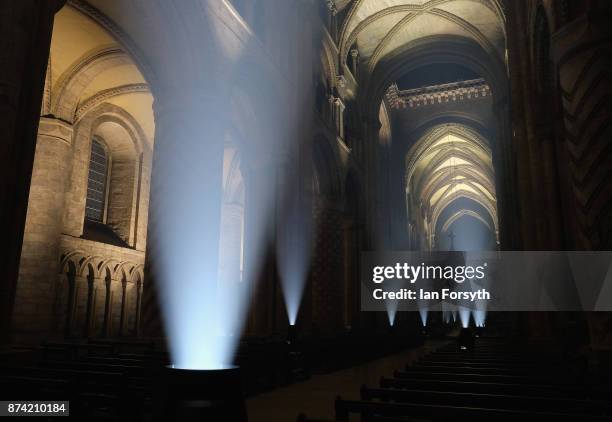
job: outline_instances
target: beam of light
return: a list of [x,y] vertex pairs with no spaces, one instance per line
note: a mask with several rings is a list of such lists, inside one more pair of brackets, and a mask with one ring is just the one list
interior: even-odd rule
[[464,307],[459,307],[459,311],[458,311],[462,327],[464,328],[468,328],[469,327],[470,319],[470,315],[471,313],[469,309]]
[[420,310],[419,308],[419,313],[420,317],[423,327],[427,327],[428,309],[426,308],[421,308]]
[[472,312],[472,316],[474,320],[476,327],[483,327],[485,326],[486,318],[486,311],[482,310],[473,310]]
[[[270,74],[271,65],[255,60],[245,52],[260,50],[260,41],[238,38],[228,27],[218,7],[228,7],[227,1],[204,0],[197,10],[203,21],[195,41],[192,33],[182,28],[160,28],[185,41],[199,43],[192,56],[185,58],[178,53],[180,49],[160,51],[168,65],[160,73],[166,81],[183,81],[172,85],[172,97],[156,96],[156,122],[154,167],[152,172],[149,235],[150,271],[157,287],[173,366],[187,369],[219,369],[231,367],[242,329],[250,297],[270,244],[271,222],[276,211],[276,174],[272,174],[281,166],[281,156],[294,145],[289,130],[295,130],[297,118],[308,120],[297,106],[289,107],[287,101],[292,98],[302,98],[302,92],[296,86],[308,85],[297,79],[279,81],[277,76]],[[237,142],[257,146],[257,154],[244,153],[243,157],[253,174],[245,175],[247,197],[245,205],[245,246],[243,282],[219,275],[219,244],[222,201],[224,143],[237,120],[243,124]],[[304,276],[298,269],[306,265],[290,257],[287,266],[300,278]],[[176,13],[169,22],[180,21],[182,8],[168,8],[168,13]],[[265,24],[289,25],[289,20],[276,18]],[[273,28],[270,33],[297,34],[293,31]],[[288,40],[287,48],[296,44]]]
[[398,306],[398,302],[395,300],[386,300],[385,305],[386,305],[387,313],[389,324],[392,328],[393,327],[395,322],[397,311]]
[[300,204],[298,200],[290,200],[286,208],[282,226],[279,229],[277,240],[277,259],[279,272],[286,309],[290,325],[295,325],[298,315],[300,305],[306,283],[311,253],[311,213]]
[[[472,310],[472,316],[474,320],[476,327],[484,327],[486,318],[487,306],[487,301],[476,301],[476,309]],[[476,291],[481,287],[474,281],[470,281],[471,291]]]

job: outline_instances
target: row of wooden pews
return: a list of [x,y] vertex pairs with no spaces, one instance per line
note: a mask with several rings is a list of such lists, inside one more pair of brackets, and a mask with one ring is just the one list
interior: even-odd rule
[[70,402],[70,416],[89,421],[141,421],[152,414],[153,380],[167,362],[167,355],[148,342],[128,341],[100,341],[92,340],[87,342],[61,342],[45,343],[37,350],[32,351],[29,359],[16,359],[2,362],[0,370],[0,387],[4,393],[5,400],[58,400]]
[[[562,421],[589,421],[612,420],[612,391],[604,385],[594,385],[570,371],[561,356],[542,346],[519,347],[500,340],[488,339],[478,339],[472,351],[463,351],[454,343],[445,346],[394,373],[389,379],[382,377],[378,387],[361,386],[359,400],[348,400],[338,397],[335,402],[335,420],[339,422],[357,421],[372,422],[511,420],[532,419]],[[317,422],[301,414],[298,422]]]
[[[148,421],[152,419],[161,400],[158,392],[164,368],[170,362],[164,345],[150,340],[125,339],[91,339],[80,341],[62,341],[46,342],[37,348],[17,353],[10,359],[0,359],[0,388],[8,393],[3,395],[3,400],[53,400],[70,401],[70,414],[88,421]],[[393,338],[381,338],[373,343],[369,337],[352,334],[336,338],[303,341],[290,347],[284,337],[242,340],[235,360],[242,370],[245,392],[250,395],[288,384],[307,376],[311,372],[324,372],[349,364],[355,364],[396,350],[406,342]],[[351,355],[354,359],[348,363],[345,357]]]

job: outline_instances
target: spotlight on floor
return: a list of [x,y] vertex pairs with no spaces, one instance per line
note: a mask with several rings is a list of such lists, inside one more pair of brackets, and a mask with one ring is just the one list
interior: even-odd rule
[[156,415],[156,421],[179,421],[184,422],[199,421],[225,421],[248,422],[243,393],[241,373],[239,367],[232,367],[221,369],[199,370],[176,368],[171,366],[164,369],[160,391],[160,403],[163,407]]

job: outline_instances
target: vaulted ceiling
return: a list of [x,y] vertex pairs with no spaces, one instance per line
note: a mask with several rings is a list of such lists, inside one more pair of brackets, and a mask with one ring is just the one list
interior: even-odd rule
[[480,45],[487,53],[497,55],[502,61],[505,56],[505,20],[503,10],[497,0],[354,0],[350,2],[343,2],[339,4],[347,9],[340,33],[341,56],[346,58],[349,50],[356,46],[358,50],[361,63],[371,73],[380,61],[413,41],[432,36],[456,36],[471,39]]
[[[428,218],[431,230],[435,230],[440,225],[447,226],[448,221],[438,221],[444,210],[455,201],[461,198],[468,199],[480,205],[490,215],[480,215],[481,221],[493,221],[497,227],[497,215],[496,196],[491,151],[486,141],[478,133],[462,125],[448,124],[433,128],[418,142],[413,146],[406,160],[406,179],[407,193],[420,204]],[[449,219],[464,215],[466,210],[459,210],[459,214],[448,215]]]
[[77,123],[83,116],[104,102],[121,108],[135,119],[142,129],[148,141],[152,143],[154,134],[154,123],[152,106],[153,100],[148,84],[133,59],[113,35],[75,7],[67,5],[56,14],[51,44],[50,63],[47,74],[45,100],[42,113],[54,115],[72,123]]

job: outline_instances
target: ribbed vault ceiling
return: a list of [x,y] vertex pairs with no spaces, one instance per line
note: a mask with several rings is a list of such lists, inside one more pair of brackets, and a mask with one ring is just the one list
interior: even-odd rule
[[[450,124],[433,128],[418,141],[408,155],[406,164],[407,168],[406,179],[407,193],[421,204],[428,218],[432,231],[437,227],[439,217],[446,208],[459,198],[467,198],[481,205],[490,214],[478,216],[481,221],[493,221],[497,226],[497,213],[493,166],[490,149],[486,141],[480,138],[477,133],[468,128],[458,125]],[[439,222],[444,226],[448,222]]]
[[341,53],[343,58],[356,43],[362,64],[371,72],[382,59],[406,45],[424,37],[440,35],[452,35],[471,39],[478,43],[484,50],[492,54],[498,54],[502,60],[505,54],[504,14],[497,0],[354,0],[346,6],[348,10],[340,34]]

